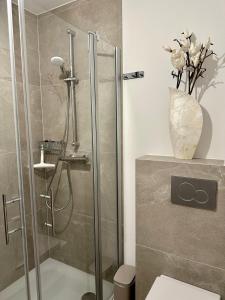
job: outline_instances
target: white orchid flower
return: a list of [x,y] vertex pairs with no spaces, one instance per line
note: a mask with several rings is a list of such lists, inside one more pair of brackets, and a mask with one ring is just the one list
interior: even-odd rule
[[211,38],[209,37],[205,47],[208,51],[211,45]]
[[192,32],[188,32],[190,31],[186,29],[182,34],[183,34],[186,39],[190,37],[192,34]]
[[182,44],[182,48],[184,52],[188,52],[189,49],[191,44],[189,39],[185,39],[181,41]]
[[197,68],[198,63],[199,64],[201,52],[198,52],[196,55],[191,58],[192,62],[195,68],[196,66]]
[[190,46],[189,52],[190,56],[194,56],[199,52],[201,48],[201,44],[197,44],[196,42],[194,43],[192,42]]
[[174,50],[172,51],[171,60],[172,65],[177,69],[180,70],[184,67],[186,62],[185,59],[185,55],[181,47],[179,50]]
[[164,50],[171,53],[173,51],[171,47],[167,45],[164,45],[163,48]]

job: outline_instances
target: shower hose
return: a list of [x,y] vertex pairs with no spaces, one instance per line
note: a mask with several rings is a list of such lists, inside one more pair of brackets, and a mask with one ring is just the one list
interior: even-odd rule
[[[62,141],[62,146],[58,157],[54,171],[47,188],[47,194],[52,195],[52,199],[49,200],[52,201],[52,208],[48,198],[46,201],[46,206],[48,210],[53,210],[52,214],[59,213],[67,209],[71,203],[71,207],[67,222],[63,228],[59,229],[53,228],[53,232],[57,234],[64,232],[70,223],[73,212],[74,204],[74,199],[72,186],[70,162],[61,162],[60,159],[61,157],[65,157],[68,144],[69,133],[70,123],[70,109],[72,100],[70,96],[71,95],[70,90],[71,87],[69,83],[67,83],[67,94],[68,96],[66,110],[66,114],[64,130]],[[61,206],[57,204],[59,188],[63,173],[64,165],[66,165],[66,174],[68,182],[69,194],[67,201],[62,204]],[[56,181],[55,188],[55,192],[53,187],[55,181]],[[55,179],[59,173],[58,180]],[[72,116],[71,122],[74,121]]]

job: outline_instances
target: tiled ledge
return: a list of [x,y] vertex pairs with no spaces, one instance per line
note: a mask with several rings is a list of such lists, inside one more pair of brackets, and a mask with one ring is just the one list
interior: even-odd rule
[[191,164],[210,165],[220,166],[224,166],[224,160],[208,159],[201,159],[195,158],[191,160],[187,160],[177,159],[171,156],[163,156],[149,155],[145,155],[138,158],[137,159],[137,160],[142,161],[148,161],[167,162],[180,163]]

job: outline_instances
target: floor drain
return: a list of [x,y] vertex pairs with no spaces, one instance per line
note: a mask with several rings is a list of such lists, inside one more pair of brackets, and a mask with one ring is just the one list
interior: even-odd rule
[[82,297],[81,300],[96,300],[96,295],[95,294],[91,292],[89,292],[85,293]]

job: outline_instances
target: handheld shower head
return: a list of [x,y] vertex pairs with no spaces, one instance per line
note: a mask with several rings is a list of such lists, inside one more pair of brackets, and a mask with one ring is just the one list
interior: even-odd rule
[[68,75],[64,65],[64,59],[61,57],[55,56],[51,58],[51,63],[56,66],[59,66],[61,70],[62,74],[58,77],[61,79],[65,79]]
[[56,56],[55,56],[51,58],[51,63],[57,66],[63,67],[64,65],[64,59],[60,57]]

